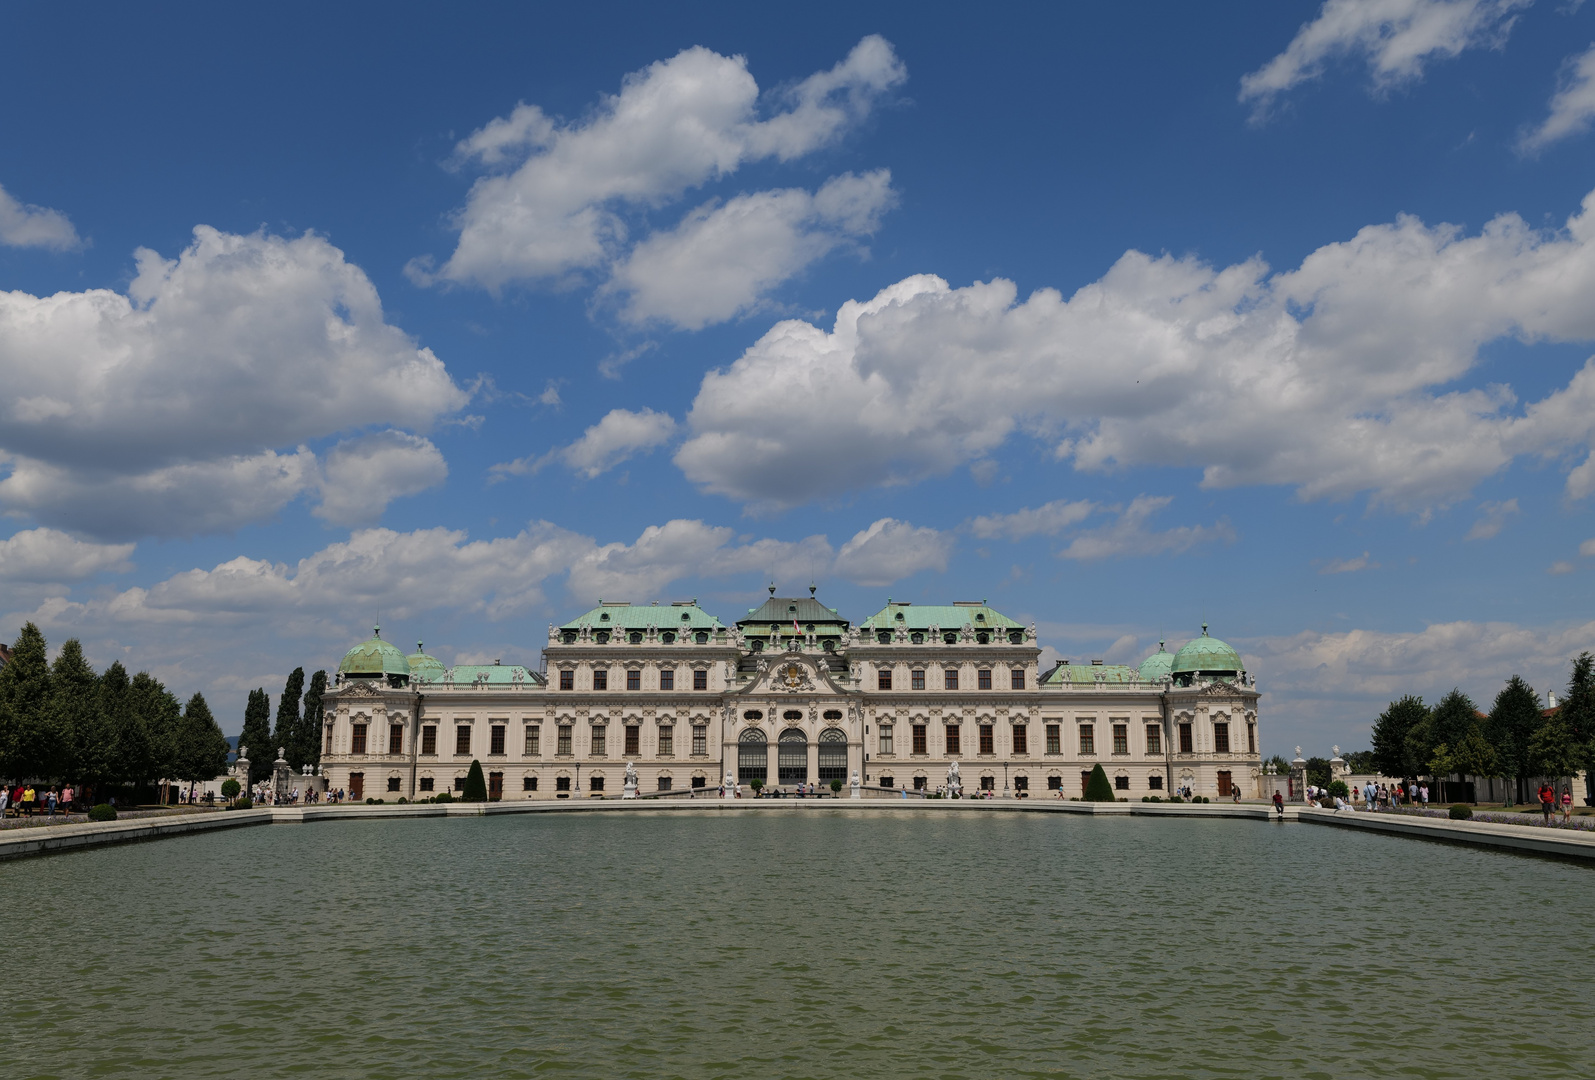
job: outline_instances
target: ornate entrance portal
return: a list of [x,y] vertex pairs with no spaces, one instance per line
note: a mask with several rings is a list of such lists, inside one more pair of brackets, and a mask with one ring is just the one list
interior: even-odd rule
[[763,781],[768,777],[767,739],[763,731],[756,728],[749,728],[740,735],[738,747],[738,779],[740,783],[747,783],[755,779]]
[[778,782],[784,786],[808,782],[807,737],[803,731],[790,727],[782,732],[778,741]]

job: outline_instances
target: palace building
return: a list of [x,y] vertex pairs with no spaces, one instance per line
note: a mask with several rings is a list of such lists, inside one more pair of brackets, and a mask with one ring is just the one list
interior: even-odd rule
[[1197,796],[1261,796],[1256,684],[1232,648],[1204,631],[1173,654],[1160,648],[1137,667],[1065,660],[1042,671],[1035,632],[980,601],[931,606],[892,601],[856,625],[812,596],[767,599],[729,627],[693,601],[645,605],[606,601],[549,632],[541,671],[503,664],[445,666],[420,647],[407,656],[377,633],[345,654],[326,702],[322,774],[351,798],[418,799],[461,787],[472,760],[480,760],[492,799],[619,798],[629,762],[636,770],[639,794],[716,794],[728,774],[740,787],[850,784],[856,773],[866,795],[942,788],[955,761],[965,794],[1078,798],[1094,766],[1101,764],[1121,799],[1188,789]]

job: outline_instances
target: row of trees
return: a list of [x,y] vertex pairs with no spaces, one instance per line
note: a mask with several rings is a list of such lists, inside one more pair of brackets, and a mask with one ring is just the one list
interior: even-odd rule
[[312,676],[306,691],[304,668],[296,668],[289,676],[279,698],[274,729],[271,724],[270,699],[263,688],[250,691],[240,743],[250,751],[250,783],[257,783],[269,776],[278,748],[282,749],[290,767],[299,772],[306,765],[319,765],[324,714],[322,699],[327,687],[327,673],[319,669]]
[[86,661],[78,639],[67,640],[53,664],[49,662],[45,637],[31,621],[23,628],[0,675],[0,776],[73,783],[99,791],[109,787],[140,787],[159,778],[201,782],[225,771],[229,747],[202,694],[196,693],[183,705],[161,682],[143,671],[130,677],[119,661],[97,674]]
[[1519,802],[1526,796],[1526,781],[1537,776],[1565,777],[1595,766],[1595,658],[1587,651],[1574,660],[1566,697],[1555,710],[1543,710],[1538,696],[1519,676],[1512,676],[1496,698],[1489,714],[1481,714],[1469,696],[1455,689],[1430,708],[1420,697],[1406,696],[1392,703],[1373,725],[1372,757],[1380,772],[1399,777],[1467,775],[1514,780]]

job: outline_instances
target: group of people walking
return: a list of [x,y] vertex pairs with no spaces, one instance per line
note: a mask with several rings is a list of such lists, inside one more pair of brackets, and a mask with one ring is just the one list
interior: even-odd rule
[[36,811],[52,817],[58,812],[70,813],[76,793],[72,786],[43,788],[30,784],[18,784],[8,788],[0,785],[0,816],[21,816],[32,817]]

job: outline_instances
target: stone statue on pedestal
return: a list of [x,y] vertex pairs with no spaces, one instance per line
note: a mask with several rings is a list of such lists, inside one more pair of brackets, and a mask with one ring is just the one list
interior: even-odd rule
[[947,793],[949,798],[957,797],[961,791],[961,779],[958,761],[953,761],[948,765],[947,780]]
[[855,769],[852,773],[850,783],[850,797],[853,799],[861,799],[861,781],[859,771]]
[[736,777],[729,769],[725,774],[723,782],[723,790],[722,797],[729,799],[735,797],[736,781]]
[[626,765],[622,799],[637,799],[638,780],[637,771],[633,762],[628,761]]

